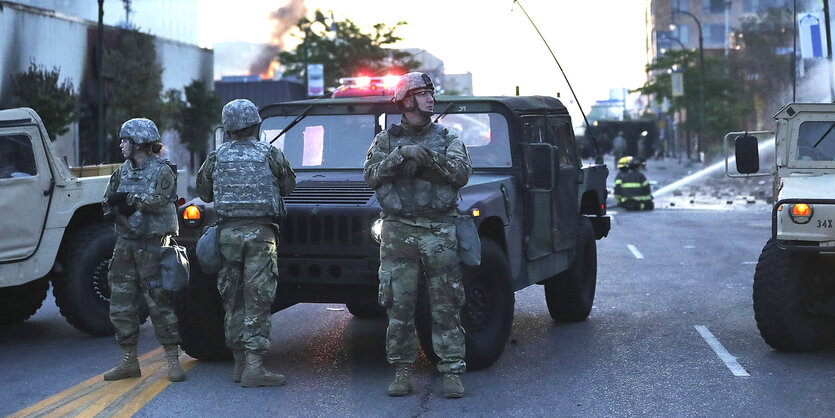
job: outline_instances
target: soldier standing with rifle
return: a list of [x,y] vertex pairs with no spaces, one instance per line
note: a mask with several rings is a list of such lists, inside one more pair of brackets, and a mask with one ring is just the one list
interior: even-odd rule
[[179,336],[177,319],[169,293],[161,287],[161,274],[160,267],[161,247],[169,244],[170,237],[178,233],[176,206],[176,175],[169,162],[157,155],[161,149],[160,138],[156,125],[150,120],[143,118],[127,120],[120,128],[120,149],[127,160],[112,175],[106,188],[102,204],[108,218],[115,220],[115,229],[118,236],[108,274],[108,283],[111,289],[110,318],[116,330],[116,338],[123,351],[123,358],[117,366],[104,374],[104,380],[118,380],[141,375],[137,354],[137,343],[139,332],[138,306],[140,297],[145,297],[157,338],[164,347],[168,365],[168,379],[173,382],[182,381],[186,378],[179,362]]
[[434,87],[429,76],[418,71],[402,75],[396,87],[394,100],[403,111],[402,121],[377,135],[368,152],[364,170],[365,180],[375,192],[382,209],[382,228],[379,276],[379,302],[387,311],[389,321],[386,346],[388,362],[396,366],[395,378],[388,388],[389,396],[403,396],[411,392],[411,366],[417,358],[418,348],[415,326],[415,312],[420,276],[425,275],[431,308],[433,349],[440,358],[437,368],[443,375],[443,396],[450,398],[461,398],[465,391],[459,376],[465,371],[465,335],[459,316],[465,297],[455,227],[448,219],[457,215],[458,190],[466,184],[472,172],[470,160],[465,147],[457,134],[430,120],[434,110]]
[[231,140],[210,154],[198,172],[197,191],[200,198],[207,202],[214,202],[219,217],[218,228],[218,241],[222,257],[217,286],[225,308],[225,330],[226,344],[233,352],[235,363],[232,379],[245,387],[278,386],[286,383],[285,376],[267,371],[262,364],[262,357],[270,346],[271,306],[276,294],[278,272],[276,248],[278,244],[278,219],[286,215],[282,197],[290,194],[295,187],[295,174],[281,150],[257,139],[261,121],[257,108],[250,100],[238,99],[226,104],[222,111],[222,122]]

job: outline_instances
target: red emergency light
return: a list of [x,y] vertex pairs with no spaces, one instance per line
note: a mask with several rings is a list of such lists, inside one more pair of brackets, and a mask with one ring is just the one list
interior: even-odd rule
[[395,87],[400,76],[394,75],[390,75],[382,77],[375,77],[363,76],[342,78],[339,80],[341,85],[335,90],[332,96],[334,98],[380,96],[393,96]]

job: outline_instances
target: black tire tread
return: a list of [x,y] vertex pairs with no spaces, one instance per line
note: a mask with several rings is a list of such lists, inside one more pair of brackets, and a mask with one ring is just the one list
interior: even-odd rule
[[756,322],[761,335],[767,344],[776,350],[790,352],[800,352],[816,350],[824,347],[831,341],[833,328],[831,322],[823,318],[816,318],[808,315],[796,297],[804,276],[802,270],[803,261],[797,258],[805,255],[794,252],[780,249],[774,239],[769,239],[759,257],[754,278],[753,293],[753,306]]
[[[587,218],[581,216],[579,223],[577,251],[575,257],[569,269],[558,274],[545,282],[545,289],[546,303],[552,319],[559,322],[577,322],[586,320],[590,314],[592,308],[596,286],[597,261],[596,244],[593,227]],[[591,286],[591,295],[589,300],[585,299],[583,293],[588,290],[583,286]]]
[[0,288],[0,326],[9,326],[26,320],[36,313],[41,306],[47,294],[49,287],[49,282],[48,278],[42,278],[31,282],[16,286]]

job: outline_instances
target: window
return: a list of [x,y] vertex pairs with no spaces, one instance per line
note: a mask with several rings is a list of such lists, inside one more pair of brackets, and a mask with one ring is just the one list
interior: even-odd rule
[[[279,138],[275,139],[272,145],[282,150],[294,169],[315,168],[362,168],[365,161],[368,149],[375,136],[377,123],[375,115],[327,115],[323,116],[308,116]],[[294,116],[268,117],[262,124],[261,139],[269,142],[273,140],[277,134],[295,118]]]
[[[508,125],[506,119],[499,113],[448,113],[441,118],[438,123],[458,133],[459,137],[467,148],[473,168],[483,168],[512,167],[512,161],[509,140]],[[387,117],[386,126],[399,122],[402,115],[392,114]]]
[[37,173],[31,140],[28,136],[22,135],[0,135],[0,180],[9,178],[28,177],[37,175]]
[[797,152],[796,159],[803,161],[831,161],[835,160],[835,122],[812,121],[802,122],[799,128],[797,143]]
[[715,45],[725,45],[725,24],[708,24],[704,26],[704,27],[705,34],[704,32],[705,43]]
[[553,139],[553,144],[557,147],[557,151],[560,167],[571,167],[576,165],[575,156],[575,138],[569,121],[564,118],[556,117],[548,117],[548,126],[550,130],[550,134]]
[[690,10],[689,6],[690,0],[672,0],[672,10],[686,11]]
[[702,12],[706,14],[711,14],[724,13],[726,0],[702,0]]
[[[690,26],[688,25],[677,24],[675,28],[671,33],[671,37],[679,40],[683,44],[685,48],[690,48]],[[677,42],[673,42],[672,46],[677,47],[681,47]]]

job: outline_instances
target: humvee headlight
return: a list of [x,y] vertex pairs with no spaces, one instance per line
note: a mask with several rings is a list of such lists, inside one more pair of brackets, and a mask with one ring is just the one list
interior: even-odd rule
[[190,205],[184,209],[183,214],[183,219],[184,223],[190,226],[194,226],[199,225],[201,221],[202,215],[199,208],[194,205]]
[[371,232],[372,236],[377,243],[381,243],[381,236],[382,232],[383,220],[381,219],[377,219],[372,223],[371,228]]
[[803,203],[793,204],[790,212],[790,216],[793,222],[800,224],[805,224],[809,222],[813,214],[813,208],[811,205]]

